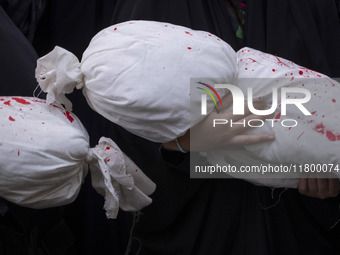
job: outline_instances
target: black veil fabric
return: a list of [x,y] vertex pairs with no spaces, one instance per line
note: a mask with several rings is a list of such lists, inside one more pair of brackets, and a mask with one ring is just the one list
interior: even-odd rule
[[0,48],[1,66],[0,73],[1,77],[0,94],[2,96],[12,96],[10,95],[19,96],[32,96],[37,83],[34,76],[34,72],[38,55],[28,40],[16,26],[0,5]]
[[31,41],[33,40],[36,28],[38,23],[45,8],[46,0],[27,0],[23,1],[19,0],[0,0],[0,5],[4,10],[16,26],[25,36],[27,38]]
[[339,0],[328,0],[324,1],[316,0],[279,0],[275,1],[267,0],[259,0],[257,1],[248,1],[248,19],[246,37],[247,46],[286,58],[303,66],[323,73],[329,76],[336,78],[340,77],[340,41]]

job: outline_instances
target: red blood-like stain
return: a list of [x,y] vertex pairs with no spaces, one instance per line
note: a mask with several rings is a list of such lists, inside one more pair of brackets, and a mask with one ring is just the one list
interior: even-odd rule
[[193,49],[191,47],[187,47],[188,51],[189,50]]
[[293,81],[294,79],[294,77],[291,77],[290,81]]
[[279,113],[275,116],[274,120],[275,118],[276,122],[280,119],[281,115],[281,113]]
[[303,75],[303,71],[300,70],[299,73],[301,75]]
[[331,141],[336,141],[337,139],[336,135],[332,132],[328,130],[327,129],[326,134],[327,138]]
[[64,109],[63,108],[56,105],[51,104],[52,107],[60,109]]
[[20,150],[18,150],[17,155],[20,156]]
[[110,147],[106,147],[106,150],[110,150]]
[[9,116],[9,120],[11,121],[15,121],[15,119],[11,116]]
[[289,127],[289,129],[290,131],[292,127]]
[[245,68],[245,70],[248,70],[248,68]]
[[137,172],[138,172],[138,169],[134,170]]
[[315,121],[313,120],[308,120],[307,123],[313,123]]
[[12,101],[9,100],[3,103],[6,105],[11,106],[10,102]]
[[311,112],[311,114],[313,115],[317,112],[315,111]]
[[262,65],[262,64],[255,60],[251,58],[247,58],[243,60],[250,60],[254,63],[258,63],[258,64]]
[[213,36],[210,34],[208,34],[208,36]]
[[273,69],[272,68],[272,72],[275,72],[277,70]]
[[332,99],[332,102],[335,103],[337,101],[334,99]]
[[[35,99],[31,100],[34,102],[45,103],[46,105],[46,101]],[[54,106],[54,105],[53,104],[53,106]]]
[[114,31],[118,30],[116,29],[118,28],[114,28]]
[[323,123],[321,123],[317,125],[312,129],[315,131],[319,133],[324,134],[325,132],[325,125],[324,127]]
[[190,32],[186,31],[185,32],[185,33],[190,35]]
[[277,64],[281,66],[281,67],[284,66],[288,67],[289,69],[289,66],[285,63],[281,61],[281,59],[275,56],[277,60]]
[[108,158],[105,160],[108,162],[111,160]]
[[297,138],[298,141],[304,133],[303,131]]
[[42,122],[42,124],[45,124],[45,122]]
[[26,105],[32,104],[31,103],[22,98],[11,98],[14,100],[19,103]]
[[0,101],[5,101],[5,99],[1,98]]
[[317,77],[321,77],[321,75],[317,74]]
[[301,85],[304,86],[304,84]]
[[68,119],[71,123],[75,120],[74,119],[67,110],[65,113],[64,111],[64,114]]

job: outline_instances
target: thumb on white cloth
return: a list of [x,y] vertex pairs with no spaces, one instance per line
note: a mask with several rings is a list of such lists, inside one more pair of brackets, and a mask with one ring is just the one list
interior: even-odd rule
[[91,172],[92,184],[98,193],[103,195],[105,199],[104,209],[108,218],[116,218],[119,208],[128,211],[137,211],[150,204],[153,200],[147,196],[154,192],[156,185],[136,166],[132,160],[127,157],[111,139],[102,137],[99,141],[99,144],[94,148],[90,149],[87,159]]
[[75,88],[80,89],[84,86],[83,75],[81,72],[80,63],[77,57],[72,53],[60,47],[56,46],[51,52],[37,60],[37,66],[35,72],[35,76],[42,90],[47,93],[47,103],[50,104],[56,102],[63,104],[68,111],[72,111],[72,104],[65,96],[65,94],[71,93]]

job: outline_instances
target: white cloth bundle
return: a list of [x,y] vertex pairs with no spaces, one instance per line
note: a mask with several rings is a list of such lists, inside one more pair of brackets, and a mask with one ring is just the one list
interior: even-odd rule
[[[333,174],[340,175],[340,130],[339,126],[340,110],[340,83],[318,72],[299,66],[288,60],[248,48],[243,48],[237,52],[237,66],[238,72],[235,85],[241,89],[246,96],[248,88],[252,88],[254,101],[266,102],[266,109],[271,108],[273,99],[272,93],[273,88],[277,88],[279,93],[281,88],[303,88],[310,92],[311,96],[310,100],[302,105],[312,114],[307,116],[294,105],[287,105],[287,111],[285,116],[281,114],[280,92],[278,95],[278,106],[274,114],[275,122],[267,121],[259,128],[251,128],[249,134],[268,133],[275,133],[275,141],[245,146],[245,150],[225,151],[213,152],[209,153],[209,160],[214,163],[223,164],[229,163],[238,166],[244,165],[271,166],[286,166],[290,168],[289,172],[280,171],[266,174],[236,173],[232,176],[247,179],[257,184],[266,185],[274,187],[284,187],[297,188],[298,178],[302,175],[300,170],[325,173],[319,177],[325,176],[332,169]],[[287,93],[287,99],[303,98],[307,95],[302,93]]]
[[[339,145],[340,131],[336,131],[336,122],[339,90],[338,83],[319,73],[300,67],[289,61],[247,48],[242,49],[236,54],[228,44],[211,34],[165,23],[146,21],[132,21],[115,25],[103,30],[94,37],[83,55],[81,62],[71,53],[58,47],[38,61],[36,76],[42,90],[48,93],[47,98],[48,103],[58,101],[70,109],[72,105],[63,94],[72,92],[74,88],[82,89],[89,105],[103,116],[133,133],[152,141],[165,142],[172,140],[182,135],[189,129],[203,119],[205,115],[190,115],[190,109],[201,109],[201,90],[190,88],[190,79],[196,79],[212,86],[217,83],[233,84],[241,88],[246,96],[247,87],[254,87],[254,100],[266,102],[270,106],[272,87],[306,87],[312,94],[312,100],[304,105],[314,113],[312,117],[301,117],[295,107],[287,108],[287,116],[281,118],[299,119],[298,127],[284,128],[277,123],[273,129],[267,122],[263,128],[252,128],[251,133],[275,132],[277,139],[273,142],[247,146],[244,150],[227,152],[223,151],[209,153],[208,157],[211,163],[235,164],[239,166],[243,163],[258,164],[271,162],[276,164],[285,163],[339,163]],[[283,179],[264,179],[242,174],[233,176],[246,179],[257,184],[279,187],[296,187],[299,175],[295,174],[284,174]],[[207,105],[208,113],[212,111],[214,103],[208,96]],[[227,89],[215,89],[221,98],[227,93]],[[277,111],[276,117],[279,122],[280,116]],[[268,175],[268,177],[276,178],[278,175]],[[305,77],[304,82],[297,77]],[[318,150],[318,146],[322,146],[323,151]]]
[[0,196],[14,203],[31,208],[42,208],[53,207],[68,204],[75,200],[83,180],[87,173],[89,164],[91,172],[93,185],[97,191],[105,196],[105,208],[107,217],[115,218],[120,207],[124,210],[138,210],[152,202],[149,196],[155,189],[154,183],[148,178],[141,171],[118,147],[111,139],[101,138],[98,145],[94,148],[89,148],[89,137],[84,127],[76,116],[57,105],[48,105],[45,100],[25,97],[0,97]]
[[[229,45],[211,34],[165,23],[146,21],[132,21],[118,24],[107,28],[98,33],[91,41],[82,58],[81,62],[71,53],[61,48],[57,47],[50,53],[38,60],[36,75],[38,81],[43,91],[48,92],[47,99],[48,103],[56,101],[65,105],[68,110],[72,106],[63,94],[72,92],[74,88],[82,89],[89,105],[96,111],[108,119],[137,135],[156,142],[166,142],[174,139],[182,135],[190,128],[190,94],[199,92],[190,91],[190,78],[200,78],[208,84],[214,84],[221,80],[225,83],[232,83],[236,69],[236,54]],[[191,105],[200,109],[200,98]],[[226,90],[217,90],[222,98],[225,94]],[[209,101],[209,110],[213,110],[213,103]],[[200,119],[191,122],[198,123]]]

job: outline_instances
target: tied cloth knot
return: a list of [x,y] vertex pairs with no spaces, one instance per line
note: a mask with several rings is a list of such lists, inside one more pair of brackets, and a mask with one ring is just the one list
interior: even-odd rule
[[77,57],[72,53],[60,47],[56,46],[52,51],[37,61],[37,66],[35,72],[35,76],[42,90],[47,93],[47,104],[50,104],[56,102],[64,105],[68,111],[72,111],[72,103],[66,98],[65,94],[71,93],[75,88],[80,89],[84,86],[84,76],[81,71],[81,65]]
[[88,161],[91,173],[92,183],[97,192],[105,197],[104,209],[108,218],[116,218],[118,213],[119,207],[126,211],[137,211],[150,204],[153,200],[147,196],[154,192],[156,185],[141,171],[139,167],[135,165],[133,161],[123,153],[115,143],[111,139],[102,137],[96,147],[89,150],[86,160]]

